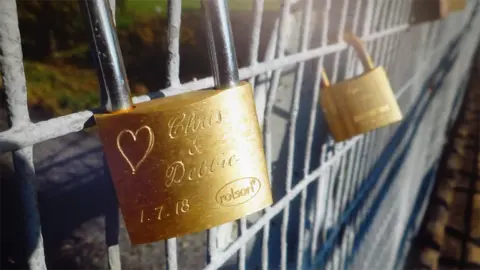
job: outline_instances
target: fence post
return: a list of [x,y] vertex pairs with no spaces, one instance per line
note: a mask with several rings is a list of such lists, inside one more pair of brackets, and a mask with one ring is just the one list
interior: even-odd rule
[[[15,0],[2,0],[0,3],[0,71],[3,76],[3,80],[6,96],[7,111],[9,118],[9,123],[11,127],[15,127],[28,125],[30,121],[27,104],[27,94],[26,83],[23,64],[23,58],[20,33],[18,25],[17,8]],[[21,243],[25,247],[28,264],[29,269],[46,269],[45,259],[43,245],[43,240],[41,232],[40,219],[37,206],[36,189],[32,182],[35,181],[35,175],[32,146],[29,146],[12,152],[14,167],[16,173],[22,204],[19,208],[24,216],[24,223],[25,229],[24,236],[25,243]]]

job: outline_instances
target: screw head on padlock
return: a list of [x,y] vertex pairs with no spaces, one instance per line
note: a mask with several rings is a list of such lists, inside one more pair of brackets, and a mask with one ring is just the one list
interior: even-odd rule
[[365,73],[361,75],[338,83],[334,85],[330,85],[328,78],[324,71],[322,72],[323,84],[327,87],[322,89],[320,101],[326,119],[331,132],[336,141],[342,141],[363,133],[398,122],[402,119],[402,114],[399,107],[386,73],[383,67],[375,67],[372,60],[365,50],[361,41],[354,34],[346,34],[344,38],[347,43],[353,46],[365,69]]
[[411,24],[418,24],[426,22],[433,21],[446,18],[450,11],[451,2],[455,0],[413,0],[411,6],[410,16],[409,20]]
[[272,204],[272,197],[260,130],[256,114],[252,88],[248,82],[238,82],[238,73],[227,7],[223,1],[207,1],[206,5],[202,5],[205,12],[212,65],[215,72],[216,89],[196,91],[137,104],[133,109],[95,115],[107,162],[132,244],[146,243],[200,231],[234,220],[260,210]]

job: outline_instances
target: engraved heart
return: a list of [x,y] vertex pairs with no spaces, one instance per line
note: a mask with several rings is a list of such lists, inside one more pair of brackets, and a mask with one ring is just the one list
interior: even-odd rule
[[[136,174],[135,173],[138,168],[145,160],[151,151],[152,151],[154,143],[154,134],[152,130],[149,126],[143,125],[145,126],[143,126],[139,128],[134,132],[128,129],[125,129],[120,132],[117,137],[117,147],[119,151],[123,157],[127,162],[131,168],[132,172],[132,174]],[[149,139],[148,146],[145,151],[141,159],[134,165],[133,165],[132,161],[128,158],[123,149],[121,145],[120,141],[123,135],[128,134],[132,136],[134,143],[135,141],[136,143],[138,134],[141,130],[145,130],[147,131],[149,135]]]

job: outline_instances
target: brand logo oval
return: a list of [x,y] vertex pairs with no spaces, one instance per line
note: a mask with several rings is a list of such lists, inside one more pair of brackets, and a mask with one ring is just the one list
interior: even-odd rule
[[241,178],[230,182],[225,185],[217,192],[216,196],[216,200],[220,205],[227,206],[233,206],[242,204],[252,199],[257,194],[261,187],[261,183],[258,179],[251,177],[247,177],[245,178]]

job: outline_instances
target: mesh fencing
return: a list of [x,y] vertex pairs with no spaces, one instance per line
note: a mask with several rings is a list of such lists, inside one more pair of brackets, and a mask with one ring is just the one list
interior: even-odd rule
[[[253,0],[251,14],[251,28],[242,30],[251,32],[248,48],[248,64],[240,69],[240,77],[254,84],[257,109],[265,140],[265,148],[272,184],[275,203],[264,211],[209,230],[203,247],[206,255],[204,269],[232,268],[239,269],[388,269],[401,268],[411,239],[418,228],[435,173],[437,161],[444,143],[446,131],[455,117],[467,82],[474,53],[478,44],[480,20],[477,11],[478,1],[470,0],[465,10],[451,14],[447,19],[410,26],[412,0],[303,0],[285,0],[268,33],[263,33],[264,1]],[[29,264],[32,269],[46,269],[42,237],[34,187],[35,175],[32,147],[39,143],[81,130],[91,125],[92,110],[83,111],[36,123],[31,122],[28,115],[26,87],[15,0],[2,0],[0,4],[0,61],[11,128],[0,133],[1,152],[12,151],[16,171],[24,184],[23,200],[30,213],[26,219],[31,232],[28,250],[32,250]],[[330,136],[322,113],[318,106],[321,89],[321,71],[324,67],[333,83],[361,74],[363,70],[353,50],[342,41],[345,30],[353,31],[364,41],[376,64],[385,67],[405,119],[400,123],[355,137],[345,142],[335,144]],[[162,95],[169,96],[214,86],[212,77],[181,83],[179,76],[179,36],[181,20],[181,1],[169,0],[168,87],[159,92],[133,98],[135,103],[144,102]],[[177,239],[169,239],[164,250],[168,270],[182,268]],[[117,240],[107,244],[109,267],[115,269],[121,268],[121,251]],[[268,36],[268,44],[260,51],[259,46],[262,35]],[[190,254],[188,247],[181,254]]]

